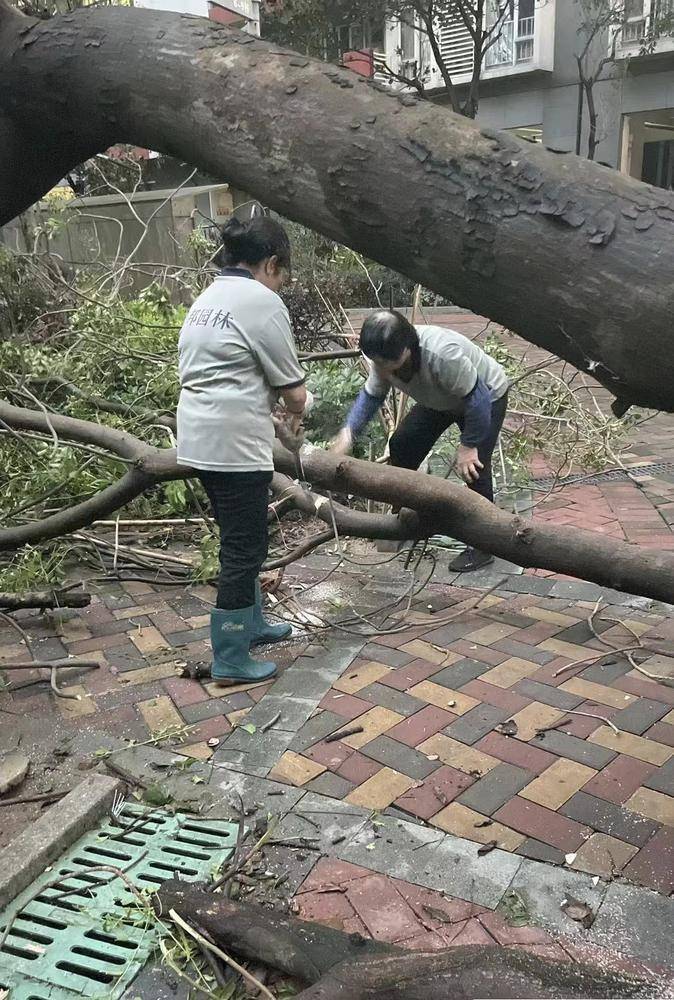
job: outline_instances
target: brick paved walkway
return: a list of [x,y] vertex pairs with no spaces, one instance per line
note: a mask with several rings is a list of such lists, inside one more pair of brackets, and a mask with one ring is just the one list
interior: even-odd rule
[[[455,586],[442,565],[432,584],[415,602],[407,631],[365,638],[328,671],[321,647],[301,638],[275,651],[282,673],[275,683],[229,690],[176,676],[182,665],[209,662],[208,624],[213,588],[158,592],[147,584],[112,585],[97,592],[92,605],[57,625],[50,617],[21,612],[15,616],[29,634],[34,655],[46,658],[85,654],[101,660],[100,670],[84,673],[70,689],[80,700],[56,700],[45,684],[0,693],[0,751],[13,745],[13,722],[35,719],[105,745],[120,738],[140,742],[174,727],[190,726],[172,752],[198,761],[225,760],[236,770],[270,778],[332,801],[407,820],[477,845],[494,843],[514,857],[541,860],[569,870],[647,887],[663,895],[674,894],[674,683],[652,681],[596,639],[586,622],[601,591],[594,586],[544,573],[515,573],[513,567],[496,566],[497,581],[506,573],[508,581],[477,608],[469,606],[494,582],[494,575],[474,575]],[[463,900],[434,896],[430,908],[449,909],[450,920],[430,918],[415,887],[363,869],[342,880],[339,892],[324,892],[315,879],[337,877],[332,869],[318,869],[297,895],[298,912],[393,940],[430,947],[486,939],[529,947],[561,958],[570,949],[531,927],[505,937],[501,920]],[[563,487],[535,509],[533,517],[625,538],[638,545],[673,548],[674,485],[667,470],[643,476],[637,466],[674,459],[672,417],[659,417],[640,426],[626,459],[640,481],[608,480]],[[674,678],[674,608],[610,593],[594,624],[604,640],[617,648],[632,641],[633,633],[673,656],[641,653],[638,666],[653,674]],[[340,567],[307,601],[335,618],[334,601],[374,607],[408,584],[400,562],[374,568]],[[324,553],[290,568],[285,583],[303,585],[323,577],[336,558]],[[26,792],[62,786],[52,760],[35,765]],[[283,719],[263,738],[245,733],[242,724],[279,706]],[[0,663],[26,657],[16,632],[0,623]],[[6,675],[12,686],[37,680],[35,671]],[[325,737],[354,726],[363,731],[328,743]],[[454,326],[483,326],[480,320],[450,317]],[[380,909],[392,923],[382,930]]]
[[[446,626],[419,626],[401,635],[379,637],[370,642],[323,698],[318,713],[310,718],[269,776],[376,810],[394,808],[460,837],[560,864],[605,877],[623,873],[626,878],[669,894],[674,885],[674,688],[648,680],[621,657],[609,656],[557,672],[604,649],[585,622],[593,605],[521,595],[507,599],[494,598],[487,610],[469,611]],[[673,622],[663,616],[614,606],[605,612],[644,636],[672,634]],[[624,628],[605,621],[598,625],[605,639],[624,643]],[[326,744],[325,736],[357,725],[363,732]],[[646,659],[644,667],[655,672],[662,656]],[[616,734],[605,719],[621,730]]]
[[355,933],[404,948],[430,952],[463,945],[497,946],[520,949],[550,960],[568,962],[588,962],[605,970],[660,977],[661,996],[670,995],[666,987],[671,984],[671,971],[658,965],[640,963],[569,936],[555,935],[532,925],[516,926],[500,911],[459,899],[341,861],[325,858],[317,863],[296,894],[291,910],[303,918],[316,921],[349,933]]

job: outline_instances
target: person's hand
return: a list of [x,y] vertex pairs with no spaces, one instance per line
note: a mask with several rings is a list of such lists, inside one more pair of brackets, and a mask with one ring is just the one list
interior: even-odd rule
[[286,422],[292,434],[298,435],[302,427],[304,416],[304,411],[300,413],[293,413],[287,410],[287,415]]
[[471,485],[476,482],[479,478],[480,473],[483,468],[483,464],[479,459],[477,448],[459,445],[456,453],[455,466],[458,473],[467,485]]
[[329,449],[333,454],[342,455],[350,455],[353,447],[353,435],[349,427],[343,427],[330,443]]

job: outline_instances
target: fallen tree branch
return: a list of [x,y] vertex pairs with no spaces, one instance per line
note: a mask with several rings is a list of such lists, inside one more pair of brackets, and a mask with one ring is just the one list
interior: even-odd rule
[[78,660],[60,659],[62,660],[44,661],[16,662],[0,662],[0,672],[8,670],[45,669],[55,670],[61,668],[76,668],[95,669],[100,668],[100,662],[92,660]]
[[275,1000],[274,995],[252,974],[223,951],[197,931],[172,908],[169,912],[170,919],[196,941],[201,947],[214,954],[242,977],[262,995],[270,1000]]
[[[500,510],[466,488],[423,473],[352,459],[340,458],[315,447],[305,446],[301,454],[305,475],[316,488],[378,500],[405,510],[405,516],[379,515],[350,510],[348,532],[362,530],[367,537],[381,537],[376,530],[401,532],[414,539],[441,532],[525,567],[537,567],[593,581],[600,585],[674,604],[674,553],[643,548],[595,533],[564,526],[530,522]],[[76,507],[32,525],[0,530],[0,550],[45,539],[81,527],[100,512],[102,497],[109,513],[120,504],[113,496],[124,485],[125,495],[133,498],[155,483],[191,477],[192,469],[177,464],[174,450],[154,448],[125,432],[53,413],[49,418],[61,440],[77,439],[95,442],[134,461],[134,467],[118,483]],[[0,418],[13,428],[45,430],[45,414],[0,402]],[[296,474],[295,457],[276,442],[274,454],[276,470],[291,476]],[[323,497],[313,513],[330,512],[330,501]]]
[[18,593],[12,593],[4,592],[0,593],[0,608],[7,610],[32,609],[81,608],[88,606],[91,602],[91,594],[83,591],[72,591],[57,589],[30,591]]
[[[0,22],[0,224],[15,218],[78,164],[118,142],[139,144],[187,161],[265,201],[271,208],[397,270],[438,293],[497,322],[594,375],[623,402],[671,410],[674,378],[670,322],[673,294],[669,262],[674,241],[674,200],[670,194],[574,156],[562,156],[404,93],[389,93],[354,74],[205,19],[188,21],[170,12],[93,5],[42,21],[6,11],[4,2]],[[162,55],[148,72],[147,50],[161,37]],[[124,78],[115,76],[120,51],[125,53]]]
[[240,957],[266,964],[308,985],[296,1000],[463,1000],[503,998],[565,998],[635,997],[648,986],[641,979],[573,963],[550,961],[515,949],[475,946],[450,948],[445,951],[424,954],[365,939],[324,925],[286,916],[250,903],[240,904],[204,891],[202,886],[169,880],[161,885],[153,902],[160,917],[173,910],[205,930],[211,938]]
[[0,799],[0,807],[12,806],[39,802],[48,803],[59,800],[69,794],[69,790],[58,792],[51,792],[40,794],[22,796],[9,799]]

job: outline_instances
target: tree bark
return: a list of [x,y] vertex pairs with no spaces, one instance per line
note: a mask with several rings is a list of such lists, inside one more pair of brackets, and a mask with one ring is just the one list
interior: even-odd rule
[[[303,473],[317,488],[382,501],[402,509],[395,524],[390,517],[336,508],[346,533],[369,537],[426,537],[441,532],[526,567],[537,567],[585,579],[607,587],[674,604],[674,553],[646,548],[565,526],[526,521],[496,508],[471,490],[422,473],[349,458],[344,460],[313,446],[302,450]],[[120,505],[158,482],[191,477],[193,470],[177,464],[175,450],[153,448],[124,431],[52,413],[48,420],[60,438],[104,447],[134,463],[121,481],[82,504],[39,522],[0,530],[0,551],[16,548],[17,544],[34,543],[78,528],[101,516],[96,506],[102,497],[109,513],[115,490],[126,482],[128,489]],[[18,431],[48,431],[45,414],[0,402],[0,420]],[[297,475],[296,457],[277,443],[273,454],[277,471],[293,478]],[[313,513],[332,526],[331,503],[324,497],[313,498]]]
[[8,593],[0,592],[0,609],[8,610],[31,609],[83,608],[91,604],[91,594],[84,591],[68,591],[57,589],[48,589],[40,591],[28,591],[17,593]]
[[282,915],[253,904],[234,903],[199,886],[169,880],[160,887],[154,907],[164,916],[171,910],[203,929],[223,948],[249,960],[261,962],[311,985],[298,996],[298,1000],[471,1000],[475,998],[510,998],[585,997],[628,997],[640,995],[646,984],[637,979],[571,963],[549,962],[532,955],[504,948],[476,946],[458,947],[431,954],[409,952],[312,922]]
[[354,74],[292,53],[207,20],[125,7],[84,9],[43,22],[22,18],[0,4],[0,225],[21,212],[82,159],[121,140],[178,156],[266,201],[273,209],[396,269],[455,302],[483,314],[589,372],[622,401],[674,411],[674,353],[671,349],[671,317],[674,307],[671,261],[674,248],[674,196],[568,154],[562,156],[404,95],[387,95]]

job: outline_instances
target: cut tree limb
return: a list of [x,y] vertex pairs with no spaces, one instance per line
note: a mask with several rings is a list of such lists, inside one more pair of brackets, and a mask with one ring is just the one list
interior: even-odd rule
[[0,592],[0,609],[8,610],[31,609],[83,608],[91,604],[91,594],[83,591],[71,591],[55,589],[38,591],[29,591],[17,593]]
[[637,979],[585,966],[555,961],[549,963],[539,957],[510,949],[494,947],[458,947],[430,954],[402,950],[309,921],[283,915],[250,903],[237,904],[194,885],[169,880],[159,888],[154,906],[160,915],[175,910],[186,919],[204,928],[213,939],[239,956],[266,964],[309,985],[297,998],[303,1000],[463,1000],[499,998],[596,997],[630,997],[640,995],[646,984]]
[[590,373],[613,392],[622,407],[636,404],[674,411],[674,353],[671,349],[671,318],[674,308],[671,262],[674,251],[674,194],[633,180],[605,167],[494,131],[406,94],[392,95],[345,70],[301,56],[205,19],[124,7],[89,7],[44,21],[25,18],[0,0],[0,226],[22,211],[81,161],[121,140],[176,156],[257,196],[279,212],[400,271],[451,300],[497,322]]
[[[420,538],[441,532],[526,567],[537,567],[580,578],[611,588],[674,604],[674,552],[645,548],[595,533],[559,525],[528,521],[498,509],[469,489],[423,473],[347,458],[340,458],[313,446],[305,446],[301,454],[305,474],[315,487],[385,502],[404,510],[398,519],[401,537]],[[190,477],[193,470],[177,464],[175,450],[153,448],[127,432],[52,413],[49,418],[60,439],[94,443],[134,462],[134,467],[119,481],[129,484],[125,496],[132,499],[156,483]],[[111,500],[118,483],[80,505],[37,523],[0,529],[0,551],[12,549],[28,541],[34,543],[80,527],[102,515],[98,505],[102,497],[108,514],[111,510]],[[45,430],[46,418],[42,412],[25,409],[0,401],[0,419],[16,430]],[[373,538],[392,537],[390,516],[348,511],[359,534]],[[296,475],[296,457],[276,443],[274,454],[276,470],[288,476]],[[330,511],[329,500],[323,497],[317,513]]]

